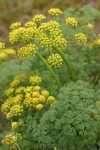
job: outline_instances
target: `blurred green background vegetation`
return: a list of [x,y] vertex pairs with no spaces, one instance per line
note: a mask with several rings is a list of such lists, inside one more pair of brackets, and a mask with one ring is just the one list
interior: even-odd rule
[[26,22],[26,21],[30,20],[31,17],[38,13],[42,13],[46,14],[49,8],[53,7],[57,7],[61,9],[62,10],[64,10],[70,7],[75,7],[77,9],[84,5],[89,5],[98,9],[99,11],[100,7],[100,0],[0,0],[0,41],[6,42],[7,41],[8,31],[9,33],[9,28],[10,24],[16,21]]

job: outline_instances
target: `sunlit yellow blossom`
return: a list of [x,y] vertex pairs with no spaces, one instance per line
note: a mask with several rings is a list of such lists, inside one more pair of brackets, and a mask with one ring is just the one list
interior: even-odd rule
[[18,51],[18,55],[19,59],[24,59],[28,57],[36,54],[37,50],[37,48],[35,44],[30,44],[25,47],[21,47]]
[[27,86],[24,90],[25,93],[30,92],[33,90],[33,86]]
[[38,104],[37,106],[36,104],[36,109],[39,111],[43,109],[43,105],[42,104]]
[[6,90],[5,93],[7,96],[8,96],[13,93],[15,89],[14,88],[10,88]]
[[6,48],[5,53],[10,56],[12,55],[16,55],[16,51],[13,49],[7,49]]
[[10,83],[10,87],[17,87],[15,86],[19,85],[20,81],[18,78],[16,78]]
[[38,14],[37,16],[36,14],[32,20],[35,22],[41,22],[41,21],[46,19],[46,16],[42,14]]
[[13,129],[17,127],[18,126],[18,122],[12,122],[11,125],[12,130]]
[[37,91],[34,91],[32,94],[33,97],[39,97],[40,95],[41,94]]
[[32,98],[32,104],[35,105],[39,103],[39,99],[35,97],[36,98]]
[[47,101],[51,103],[55,101],[56,100],[55,97],[51,96],[49,96],[47,100]]
[[30,76],[29,80],[32,85],[33,83],[33,85],[41,82],[42,81],[41,77],[37,76]]
[[37,36],[37,40],[40,46],[45,49],[48,50],[52,50],[54,45],[55,47],[56,45],[56,48],[60,50],[65,48],[67,44],[67,42],[65,38],[63,38],[63,36],[62,31],[61,31],[59,22],[55,21],[50,21],[46,23],[42,23],[39,28],[39,33],[41,33]]
[[0,43],[0,50],[4,49],[5,47],[5,43],[1,42]]
[[88,23],[86,27],[91,30],[95,28],[94,27],[92,24]]
[[43,95],[46,97],[50,96],[49,95],[49,92],[46,90],[42,90],[41,93]]
[[66,19],[66,24],[68,24],[74,27],[77,27],[78,23],[78,21],[74,18],[70,17]]
[[40,95],[38,99],[39,99],[39,102],[44,103],[46,101],[46,97],[42,95]]
[[0,61],[2,61],[8,58],[7,54],[4,52],[0,52]]
[[32,27],[37,28],[37,26],[35,22],[31,21],[27,22],[26,22],[24,26],[27,27]]
[[9,42],[12,44],[19,41],[19,39],[20,41],[23,36],[25,32],[25,28],[24,27],[20,27],[19,29],[12,30],[9,34]]
[[11,133],[9,134],[7,134],[1,142],[3,144],[4,144],[8,145],[10,149],[14,149],[17,150],[17,145],[16,144],[17,140],[22,138],[20,133],[15,133],[17,134]]
[[15,116],[21,116],[21,115],[23,111],[23,106],[19,105],[15,104],[17,105],[12,106],[9,113],[8,112],[6,116],[7,118],[8,119],[9,119]]
[[37,91],[41,89],[41,87],[39,86],[34,86],[33,90]]
[[58,54],[51,54],[48,58],[48,63],[51,64],[49,65],[54,67],[57,68],[61,66],[63,61],[60,55]]
[[22,25],[21,24],[20,22],[16,22],[14,23],[10,26],[10,30],[11,29],[13,30],[18,28]]
[[24,102],[22,103],[27,107],[25,108],[29,107],[32,107],[33,105],[32,98],[30,96],[29,98],[25,98]]
[[75,39],[79,42],[83,42],[81,43],[86,44],[87,40],[87,39],[86,35],[82,33],[77,33],[79,34],[75,34]]
[[18,87],[15,92],[16,93],[20,93],[24,91],[25,89],[25,87]]
[[100,39],[99,39],[96,41],[98,46],[99,44],[100,46]]
[[50,15],[57,16],[63,13],[62,12],[59,8],[51,8],[48,12]]

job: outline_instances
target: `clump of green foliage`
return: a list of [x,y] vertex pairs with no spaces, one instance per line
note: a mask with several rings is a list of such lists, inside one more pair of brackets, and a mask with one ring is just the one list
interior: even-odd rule
[[100,103],[97,99],[97,95],[95,91],[88,82],[78,81],[76,83],[72,82],[67,84],[63,87],[60,90],[58,96],[59,102],[50,108],[48,111],[40,113],[40,112],[33,117],[27,114],[26,118],[19,119],[19,122],[22,122],[22,126],[17,128],[15,131],[21,133],[22,137],[23,137],[20,142],[19,140],[19,145],[22,149],[26,148],[27,150],[31,149],[42,150],[50,149],[51,150],[56,146],[57,150],[67,149],[71,150],[72,149],[84,150],[88,149],[89,150],[95,146],[96,140],[100,140],[98,138],[99,125],[100,117],[99,118],[100,113],[97,108],[97,104],[100,105]]

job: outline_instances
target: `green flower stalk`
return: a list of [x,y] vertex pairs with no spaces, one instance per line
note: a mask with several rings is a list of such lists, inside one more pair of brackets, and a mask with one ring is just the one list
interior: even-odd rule
[[72,71],[70,65],[65,56],[63,52],[59,50],[55,47],[53,45],[54,50],[60,55],[65,63],[69,73],[70,77],[70,79],[74,81],[74,77],[72,73]]
[[39,52],[36,53],[37,55],[45,65],[48,69],[52,75],[56,82],[59,88],[61,87],[61,83],[56,75],[52,69],[47,62],[42,56]]

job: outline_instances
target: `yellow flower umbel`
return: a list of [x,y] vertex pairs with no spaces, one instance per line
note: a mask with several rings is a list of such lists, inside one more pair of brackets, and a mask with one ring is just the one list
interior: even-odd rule
[[70,25],[74,27],[77,27],[78,23],[78,21],[74,18],[70,17],[66,19],[66,24]]
[[16,134],[12,133],[11,133],[7,135],[6,135],[2,141],[0,142],[3,144],[5,144],[9,146],[11,148],[9,149],[13,149],[17,150],[17,145],[16,144],[17,140],[21,138],[21,134],[17,133]]
[[33,27],[34,29],[38,27],[37,26],[35,22],[31,21],[27,22],[26,22],[24,26],[28,28],[29,27]]
[[85,44],[87,43],[87,39],[86,35],[82,33],[77,33],[79,34],[75,34],[75,38],[77,41],[82,43]]
[[18,126],[18,122],[12,122],[11,124],[11,128],[14,129]]
[[6,49],[4,52],[9,56],[16,55],[16,51],[13,49]]
[[37,37],[38,44],[43,48],[45,48],[47,50],[52,50],[54,45],[55,46],[56,46],[57,49],[61,50],[65,48],[67,44],[67,42],[65,38],[63,36],[62,32],[60,28],[61,27],[59,23],[60,22],[54,21],[50,21],[46,23],[42,23],[39,28],[39,33],[40,33]]
[[2,51],[1,53],[0,51],[0,61],[3,61],[7,59],[8,57],[6,53]]
[[5,43],[1,42],[0,43],[0,50],[4,49],[5,47]]
[[30,76],[29,80],[32,85],[34,85],[41,82],[42,81],[41,77],[37,76]]
[[46,16],[42,14],[37,14],[39,15],[34,15],[36,16],[32,19],[33,21],[34,22],[41,22],[41,21],[46,19]]
[[94,28],[94,26],[92,24],[88,23],[86,27],[91,30],[95,29]]
[[38,48],[37,48],[35,44],[30,44],[25,47],[21,47],[18,51],[18,55],[19,59],[24,59],[31,56],[36,54]]
[[62,64],[63,61],[60,55],[58,54],[53,54],[48,57],[48,62],[50,65],[51,66],[57,68],[59,68]]
[[41,104],[37,104],[36,107],[37,110],[39,111],[43,109],[43,105]]
[[62,12],[59,8],[51,8],[48,12],[50,15],[57,16],[63,13]]
[[11,31],[12,30],[19,28],[21,25],[21,23],[20,22],[16,22],[14,23],[10,26]]

